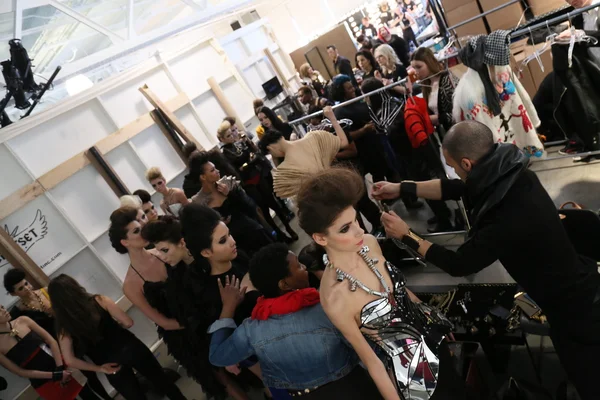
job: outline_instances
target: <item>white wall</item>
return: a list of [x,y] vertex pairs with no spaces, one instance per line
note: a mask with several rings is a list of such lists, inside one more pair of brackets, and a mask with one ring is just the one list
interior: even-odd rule
[[[159,197],[144,179],[145,170],[154,165],[161,168],[169,185],[180,188],[186,167],[159,128],[152,123],[139,127],[152,108],[138,89],[145,84],[166,104],[177,104],[171,109],[199,143],[209,149],[217,144],[216,129],[225,115],[223,107],[207,83],[208,77],[214,77],[235,111],[243,122],[251,123],[254,119],[251,100],[264,96],[261,84],[275,75],[275,67],[265,55],[265,48],[270,50],[288,82],[295,88],[295,76],[289,56],[274,42],[264,21],[258,21],[220,39],[200,40],[181,50],[181,43],[174,52],[166,43],[159,46],[164,49],[134,68],[104,81],[35,115],[0,130],[0,166],[5,172],[0,190],[0,211],[15,204],[11,197],[36,180],[48,189],[41,195],[0,219],[0,226],[6,228],[49,277],[64,273],[74,277],[91,292],[104,294],[116,300],[122,299],[121,287],[128,265],[128,258],[115,252],[108,239],[109,214],[119,206],[118,198],[96,170],[88,164],[82,152],[96,145],[131,192],[142,187],[152,193],[154,201],[159,201]],[[144,332],[142,339],[150,346],[157,342],[157,336],[146,317],[132,309],[129,313]],[[2,397],[7,399],[14,398],[27,386],[27,381],[8,375],[9,387]],[[0,302],[7,307],[15,300],[0,292]],[[12,266],[0,258],[0,277]]]
[[257,11],[262,18],[267,18],[283,48],[289,53],[309,42],[319,33],[323,33],[342,20],[342,17],[354,9],[364,4],[365,0],[289,0],[285,1],[273,0],[257,7]]

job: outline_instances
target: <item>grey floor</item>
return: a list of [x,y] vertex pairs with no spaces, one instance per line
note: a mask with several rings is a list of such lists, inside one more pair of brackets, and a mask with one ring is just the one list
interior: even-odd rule
[[[535,171],[557,206],[567,201],[575,201],[590,209],[600,210],[600,160],[589,163],[574,163],[572,157],[563,159],[532,163],[531,169]],[[405,272],[410,287],[417,291],[433,286],[453,285],[464,282],[495,282],[500,283],[513,281],[502,266],[498,263],[477,274],[466,278],[452,278],[433,266],[415,267]],[[541,360],[541,374],[544,385],[551,393],[555,393],[557,387],[565,378],[564,373],[553,351],[550,339],[544,337],[544,348]],[[513,347],[508,372],[503,376],[498,376],[499,381],[509,376],[535,381],[535,377],[530,359],[524,347]],[[400,201],[394,205],[395,211],[404,218],[417,232],[425,232],[427,226],[425,221],[433,215],[427,207],[415,212],[408,212]],[[189,399],[202,400],[206,399],[199,386],[188,378],[181,378],[178,384]],[[291,246],[293,251],[298,252],[312,240],[299,229],[297,218],[292,221],[292,226],[300,236],[300,240]],[[430,239],[433,241],[450,246],[459,246],[463,239],[461,234]],[[534,352],[536,363],[539,359],[540,337],[529,337],[529,342]],[[549,148],[547,157],[557,157],[559,147]],[[254,400],[263,399],[261,392],[253,392],[250,397]],[[456,204],[448,203],[451,208],[457,208]],[[159,398],[151,396],[152,400]]]

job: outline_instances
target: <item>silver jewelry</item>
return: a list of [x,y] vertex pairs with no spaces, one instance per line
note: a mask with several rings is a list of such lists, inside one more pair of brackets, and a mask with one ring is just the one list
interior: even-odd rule
[[370,250],[368,246],[363,246],[358,253],[362,258],[372,272],[376,275],[384,290],[383,292],[371,289],[359,280],[338,268],[335,268],[333,264],[329,260],[326,254],[323,257],[323,261],[326,266],[331,269],[335,269],[337,282],[341,282],[346,278],[350,284],[350,291],[355,292],[358,287],[371,295],[383,298],[389,298],[393,303],[393,295],[384,278],[380,271],[374,266],[380,261],[377,259],[372,259],[367,255]]

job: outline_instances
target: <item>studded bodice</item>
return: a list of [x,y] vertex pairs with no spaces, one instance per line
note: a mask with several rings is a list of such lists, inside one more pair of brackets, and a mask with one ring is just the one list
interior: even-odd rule
[[[402,273],[390,263],[386,261],[385,266],[392,282],[392,287],[380,292],[367,288],[351,276],[338,272],[338,281],[349,280],[351,290],[356,290],[357,286],[379,298],[368,303],[362,308],[360,316],[362,334],[381,350],[385,364],[395,378],[398,392],[407,400],[429,400],[437,386],[439,371],[438,351],[441,343],[453,327],[451,322],[436,310],[423,303],[416,303],[411,300],[406,290],[405,279]],[[371,268],[378,260],[367,258],[368,248],[363,248],[360,253]]]
[[423,400],[430,399],[436,389],[439,372],[438,349],[446,334],[452,330],[452,323],[436,311],[423,303],[413,303],[406,292],[404,275],[390,263],[386,261],[386,267],[393,283],[393,296],[395,300],[395,306],[384,297],[370,302],[363,307],[360,317],[362,323],[361,330],[365,336],[385,353],[385,359],[387,366],[393,373],[397,382],[397,388],[405,399]]

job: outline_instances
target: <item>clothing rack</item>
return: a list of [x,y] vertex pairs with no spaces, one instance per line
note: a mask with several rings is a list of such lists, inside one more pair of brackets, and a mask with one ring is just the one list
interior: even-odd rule
[[[406,78],[403,79],[383,87],[370,92],[333,106],[332,109],[336,110],[335,109],[343,107],[362,100],[372,95],[377,93],[382,92],[396,86],[404,84],[406,82]],[[288,123],[291,125],[294,125],[309,119],[323,114],[323,111],[319,111],[312,114],[304,116]]]
[[522,0],[512,0],[508,2],[491,9],[480,14],[467,19],[461,22],[450,27],[448,27],[449,32],[450,31],[467,24],[478,19],[486,16],[492,13],[507,7],[513,4],[520,2]]
[[530,34],[534,30],[541,28],[546,28],[551,25],[555,25],[566,21],[572,18],[590,10],[600,7],[600,3],[596,3],[567,13],[550,19],[533,25],[531,26],[514,31],[509,35],[511,39]]
[[[362,95],[333,106],[332,109],[340,108],[359,101],[374,94],[382,92],[394,87],[406,83],[406,77],[404,79]],[[431,234],[422,234],[423,237],[433,237],[451,235],[464,235],[469,231],[461,230],[459,231],[443,232]],[[314,113],[297,119],[293,121],[287,122],[291,125],[296,125],[306,120],[323,114],[323,111],[319,111]],[[457,203],[468,230],[471,228],[466,210],[462,201],[458,201]],[[416,262],[422,263],[422,261],[418,261]]]

